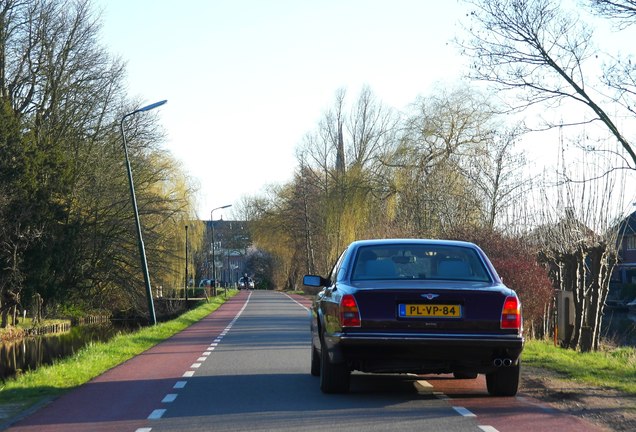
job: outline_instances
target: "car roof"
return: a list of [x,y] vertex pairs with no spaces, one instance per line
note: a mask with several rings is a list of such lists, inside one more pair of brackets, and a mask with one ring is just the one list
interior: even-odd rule
[[455,246],[477,248],[479,247],[473,243],[464,241],[454,240],[432,239],[410,238],[396,238],[394,239],[370,239],[354,241],[349,245],[352,247],[370,246],[395,245],[420,244],[424,245]]

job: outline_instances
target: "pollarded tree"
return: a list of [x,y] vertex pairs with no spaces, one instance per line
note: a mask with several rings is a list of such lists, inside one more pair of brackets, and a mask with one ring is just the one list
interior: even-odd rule
[[583,162],[576,176],[582,179],[579,183],[568,180],[570,173],[561,172],[563,181],[555,187],[542,189],[541,202],[535,212],[537,227],[532,234],[540,250],[539,256],[548,269],[554,288],[572,293],[575,318],[574,327],[570,335],[564,335],[564,347],[586,351],[599,349],[605,302],[608,294],[612,271],[616,262],[619,230],[616,222],[623,213],[624,193],[624,178],[616,175],[599,175],[615,164],[614,159],[601,164],[597,159],[595,165]]

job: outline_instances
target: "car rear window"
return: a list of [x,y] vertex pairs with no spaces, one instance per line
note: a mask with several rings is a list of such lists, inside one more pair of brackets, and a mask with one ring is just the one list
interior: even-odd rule
[[468,247],[441,245],[406,245],[393,245],[363,246],[358,249],[353,265],[352,280],[423,280],[428,279],[490,282],[491,278],[482,260],[476,250]]

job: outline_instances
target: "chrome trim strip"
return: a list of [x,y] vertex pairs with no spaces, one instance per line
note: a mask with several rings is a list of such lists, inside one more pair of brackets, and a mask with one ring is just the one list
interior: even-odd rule
[[453,340],[462,339],[492,340],[496,341],[515,340],[523,340],[522,336],[513,334],[507,335],[479,334],[463,334],[447,333],[431,334],[395,333],[334,333],[332,336],[338,337],[344,339],[404,339],[414,340],[429,339],[449,339]]

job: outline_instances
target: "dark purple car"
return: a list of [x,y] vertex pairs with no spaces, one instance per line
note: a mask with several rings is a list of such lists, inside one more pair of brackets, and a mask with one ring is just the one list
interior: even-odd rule
[[328,393],[348,392],[351,370],[373,373],[453,373],[456,378],[469,379],[485,373],[488,392],[493,395],[508,396],[516,394],[519,381],[521,352],[523,347],[521,305],[516,293],[503,284],[492,265],[481,249],[472,243],[452,241],[411,239],[354,241],[340,256],[327,278],[315,275],[305,275],[304,285],[323,288],[313,301],[311,327],[312,339],[311,374],[320,377],[321,391]]

